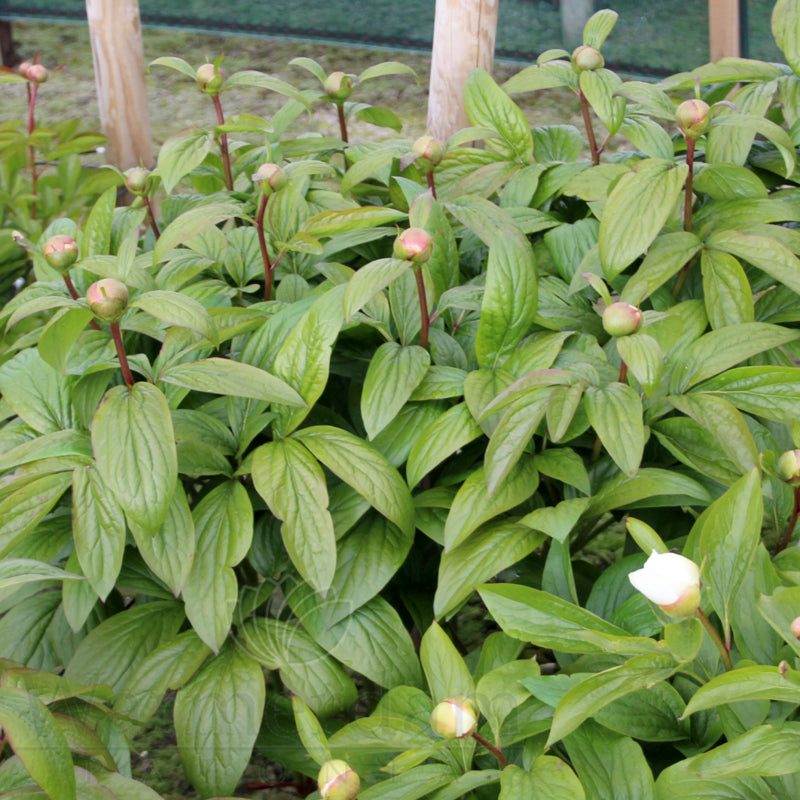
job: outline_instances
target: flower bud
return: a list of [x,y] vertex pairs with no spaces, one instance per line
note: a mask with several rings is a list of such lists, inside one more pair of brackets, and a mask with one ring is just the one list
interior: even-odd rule
[[796,617],[790,625],[790,631],[794,637],[800,640],[800,617]]
[[610,335],[617,337],[629,335],[635,332],[640,327],[642,318],[641,312],[637,307],[625,302],[616,302],[607,306],[602,315],[602,322],[604,330]]
[[325,92],[330,99],[337,103],[341,103],[348,99],[357,81],[353,76],[340,71],[337,71],[330,74],[326,79],[323,86]]
[[24,78],[28,78],[28,72],[31,66],[32,66],[32,62],[25,60],[18,64],[17,69],[18,73]]
[[47,81],[49,77],[48,71],[42,64],[31,64],[27,70],[25,76],[30,82],[37,84],[41,84]]
[[254,182],[260,183],[261,188],[265,195],[270,195],[277,191],[285,185],[288,179],[284,170],[278,165],[274,163],[262,163],[252,177]]
[[430,721],[433,731],[444,738],[462,738],[471,734],[477,726],[477,714],[474,707],[469,699],[461,694],[440,702],[433,710]]
[[419,265],[425,262],[430,258],[433,248],[433,240],[430,234],[422,228],[409,228],[400,233],[395,240],[393,247],[394,254],[397,258],[407,260]]
[[205,63],[198,68],[196,72],[196,80],[200,89],[210,95],[214,96],[218,94],[222,86],[223,80],[223,73],[213,63]]
[[131,193],[140,196],[145,194],[150,171],[141,167],[135,167],[128,170],[124,173],[125,177],[125,186]]
[[594,71],[604,67],[604,58],[598,49],[587,45],[581,45],[574,50],[572,56],[573,63],[579,72],[586,71]]
[[439,140],[429,135],[425,135],[416,140],[413,146],[413,152],[420,156],[418,163],[423,160],[433,167],[437,166],[442,160],[444,156],[444,146]]
[[777,471],[782,480],[793,486],[800,486],[800,450],[795,449],[784,452],[777,461]]
[[631,572],[628,577],[633,586],[670,616],[678,619],[692,616],[700,606],[700,571],[696,564],[684,556],[674,553],[659,553],[654,550],[641,569]]
[[113,278],[104,278],[94,283],[88,288],[86,296],[90,309],[99,320],[110,323],[115,323],[121,318],[127,306],[129,298],[129,291],[125,284]]
[[697,139],[706,132],[711,122],[710,109],[709,105],[702,100],[695,99],[685,101],[679,105],[676,111],[676,121],[683,134],[688,138]]
[[70,236],[63,234],[59,234],[49,238],[46,242],[43,249],[44,257],[49,265],[60,272],[64,272],[74,264],[78,256],[78,246],[75,240]]
[[355,800],[360,787],[360,781],[358,775],[347,762],[337,759],[326,761],[321,767],[318,776],[318,787],[322,800]]

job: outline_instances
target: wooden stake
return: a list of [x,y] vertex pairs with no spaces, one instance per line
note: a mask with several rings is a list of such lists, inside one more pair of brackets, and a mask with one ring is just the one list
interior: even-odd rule
[[715,61],[723,57],[737,57],[741,55],[740,4],[740,0],[709,0],[708,6],[709,10],[710,60]]
[[463,88],[467,77],[476,67],[492,72],[499,0],[436,0],[428,117],[428,127],[431,135],[443,141],[468,124],[463,104]]
[[109,139],[107,149],[108,161],[123,170],[140,165],[150,169],[153,165],[153,152],[145,80],[144,60],[138,0],[86,0],[102,131]]

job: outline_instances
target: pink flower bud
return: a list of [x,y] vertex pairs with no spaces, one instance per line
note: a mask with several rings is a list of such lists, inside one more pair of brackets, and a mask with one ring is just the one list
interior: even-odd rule
[[41,84],[47,81],[49,77],[48,71],[42,64],[33,64],[28,67],[25,77],[31,82],[37,84]]
[[288,179],[286,173],[279,165],[272,163],[265,163],[260,165],[258,169],[253,175],[253,181],[259,183],[264,194],[269,195],[277,191],[285,185]]
[[61,272],[64,272],[71,267],[77,259],[79,250],[76,241],[70,236],[63,234],[59,234],[49,238],[44,245],[43,252],[47,263],[53,268]]
[[616,302],[607,306],[603,313],[602,320],[603,328],[609,335],[617,337],[629,335],[635,332],[640,326],[642,318],[641,312],[637,307],[625,302]]
[[784,452],[777,461],[777,470],[782,480],[793,486],[800,486],[800,450],[795,449]]
[[430,258],[433,248],[433,240],[430,234],[422,228],[410,228],[403,231],[395,240],[393,247],[394,254],[397,258],[410,261],[419,266]]
[[659,553],[654,550],[645,563],[643,568],[630,573],[628,577],[632,585],[669,615],[675,618],[685,618],[693,615],[700,606],[700,571],[696,564],[684,556],[674,553]]
[[337,759],[326,761],[321,767],[318,776],[318,787],[322,800],[355,800],[360,788],[360,781],[358,775],[347,762]]
[[126,187],[132,194],[139,195],[144,195],[146,192],[148,179],[150,175],[150,171],[141,167],[135,167],[128,170],[124,173],[125,177],[125,183]]
[[424,160],[431,166],[435,167],[441,162],[444,156],[444,146],[439,140],[429,135],[425,135],[416,140],[413,146],[413,152],[421,156],[418,162]]
[[26,78],[28,77],[28,72],[31,66],[32,66],[32,62],[25,60],[20,62],[17,68],[18,73],[23,77]]
[[478,720],[476,711],[470,700],[462,695],[457,695],[440,702],[433,710],[430,721],[433,731],[444,738],[462,738],[468,736],[476,729]]
[[676,121],[683,134],[688,138],[697,139],[707,131],[711,121],[710,108],[708,104],[702,100],[695,99],[685,101],[679,105],[676,111]]
[[573,64],[579,72],[586,71],[594,71],[604,66],[604,59],[600,51],[593,47],[586,45],[582,45],[574,50],[572,56]]
[[800,640],[800,617],[796,617],[790,625],[790,631],[794,637]]
[[98,319],[104,322],[113,323],[118,322],[127,307],[129,296],[129,291],[125,284],[113,278],[104,278],[94,283],[88,288],[86,296],[90,309]]
[[217,95],[222,87],[223,79],[223,72],[212,63],[205,63],[198,68],[196,72],[196,79],[199,87],[206,93],[213,96]]
[[355,85],[357,85],[357,79],[353,76],[340,71],[337,71],[330,74],[326,79],[323,86],[325,92],[330,99],[337,103],[341,103],[348,99]]

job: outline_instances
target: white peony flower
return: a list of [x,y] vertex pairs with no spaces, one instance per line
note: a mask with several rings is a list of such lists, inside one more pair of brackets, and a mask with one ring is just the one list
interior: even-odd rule
[[673,553],[659,553],[654,550],[645,563],[643,568],[630,573],[628,577],[634,587],[671,616],[678,618],[688,617],[695,613],[700,604],[700,571],[697,565],[689,559],[681,555]]

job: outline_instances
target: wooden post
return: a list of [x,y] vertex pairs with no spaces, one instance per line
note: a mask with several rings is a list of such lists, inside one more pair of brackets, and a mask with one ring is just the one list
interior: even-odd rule
[[428,126],[431,135],[443,141],[468,124],[463,105],[463,89],[466,79],[472,70],[478,67],[492,72],[499,0],[436,0],[433,46],[429,97]]
[[708,5],[709,12],[710,60],[715,61],[722,57],[737,57],[741,55],[740,5],[739,0],[709,0]]
[[1,62],[3,66],[14,67],[18,61],[13,38],[13,34],[12,23],[7,20],[0,20],[0,54],[2,58]]
[[107,154],[110,163],[124,170],[141,164],[147,168],[153,167],[153,153],[145,81],[144,60],[138,0],[86,0],[87,15],[89,26],[102,131],[108,138]]

